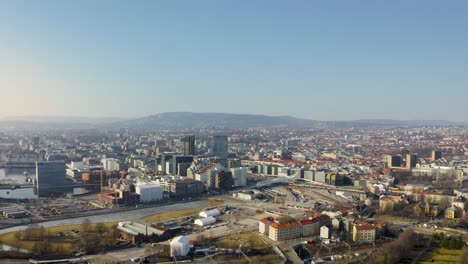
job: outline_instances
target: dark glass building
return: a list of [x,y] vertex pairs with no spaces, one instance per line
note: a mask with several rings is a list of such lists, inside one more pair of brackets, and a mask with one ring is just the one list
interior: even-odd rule
[[183,149],[183,155],[186,156],[194,156],[195,154],[195,136],[191,135],[192,136],[187,136],[183,138],[182,137]]
[[228,157],[228,137],[225,135],[217,135],[213,136],[213,156],[217,157],[226,158]]

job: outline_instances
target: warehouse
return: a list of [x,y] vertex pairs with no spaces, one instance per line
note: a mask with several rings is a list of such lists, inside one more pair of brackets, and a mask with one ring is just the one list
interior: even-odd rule
[[21,207],[17,205],[13,205],[13,206],[4,207],[0,209],[0,214],[7,218],[20,218],[25,217],[29,215],[29,213]]
[[117,228],[120,232],[120,238],[129,241],[133,244],[144,242],[163,241],[169,239],[171,236],[170,232],[167,231],[167,229],[154,225],[144,222],[139,222],[125,221],[118,224]]
[[207,217],[195,220],[194,224],[200,226],[205,226],[210,225],[214,223],[216,223],[216,219],[214,217],[210,216]]
[[200,217],[204,217],[205,218],[210,216],[213,217],[219,216],[221,214],[219,210],[217,209],[210,209],[212,210],[208,210],[200,212],[199,215]]

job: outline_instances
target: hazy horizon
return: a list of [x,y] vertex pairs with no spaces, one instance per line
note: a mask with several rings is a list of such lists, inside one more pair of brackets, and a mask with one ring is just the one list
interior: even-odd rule
[[181,111],[176,111],[172,112],[166,112],[156,113],[144,116],[133,116],[128,117],[112,116],[68,116],[64,115],[60,116],[38,116],[31,115],[19,116],[0,116],[0,121],[34,121],[35,119],[40,120],[50,120],[55,121],[59,120],[72,119],[67,121],[71,122],[74,120],[101,120],[118,121],[138,119],[160,114],[171,113],[185,113],[204,114],[217,113],[221,114],[248,115],[255,115],[273,117],[289,116],[290,117],[309,120],[322,121],[324,122],[329,121],[333,122],[336,121],[338,122],[343,121],[354,121],[369,120],[376,121],[380,120],[397,121],[439,121],[458,122],[463,123],[468,122],[468,120],[458,120],[436,119],[384,119],[378,118],[366,119],[362,118],[352,119],[329,119],[329,120],[309,118],[305,118],[289,115],[270,115],[251,113],[248,114],[244,113],[213,112],[203,112]]
[[326,121],[374,119],[468,121],[466,106],[468,91],[468,35],[467,1],[409,1],[376,2],[371,0],[358,2],[278,1],[141,1],[132,3],[120,1],[6,1],[0,2],[0,58],[0,118],[25,116],[95,118],[138,118],[165,112],[214,112],[294,117]]

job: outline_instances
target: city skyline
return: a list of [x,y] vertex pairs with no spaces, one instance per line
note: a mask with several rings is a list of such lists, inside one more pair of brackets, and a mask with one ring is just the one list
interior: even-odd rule
[[241,2],[199,1],[195,3],[178,1],[164,2],[143,1],[136,4],[101,1],[63,2],[59,1],[23,2],[5,2],[0,2],[0,39],[4,43],[0,51],[0,98],[0,116],[109,117],[136,118],[167,112],[219,112],[276,116],[285,115],[315,120],[349,120],[372,119],[468,121],[465,110],[468,80],[468,36],[464,33],[468,24],[468,19],[464,13],[468,4],[462,2],[440,3],[433,1],[378,3],[367,1],[357,3],[341,3],[258,1]]

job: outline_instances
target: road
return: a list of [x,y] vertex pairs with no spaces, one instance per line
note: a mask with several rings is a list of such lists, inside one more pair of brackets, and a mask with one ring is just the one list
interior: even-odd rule
[[[176,204],[164,205],[158,207],[154,207],[138,209],[129,211],[113,212],[106,214],[96,215],[92,216],[80,217],[69,219],[53,220],[40,223],[41,226],[48,227],[53,227],[80,224],[87,218],[93,223],[109,222],[120,221],[127,221],[139,219],[148,216],[167,212],[183,210],[209,205],[207,201],[193,201],[191,202],[180,203]],[[0,230],[0,234],[8,233],[15,231],[24,230],[30,225],[21,225]]]

